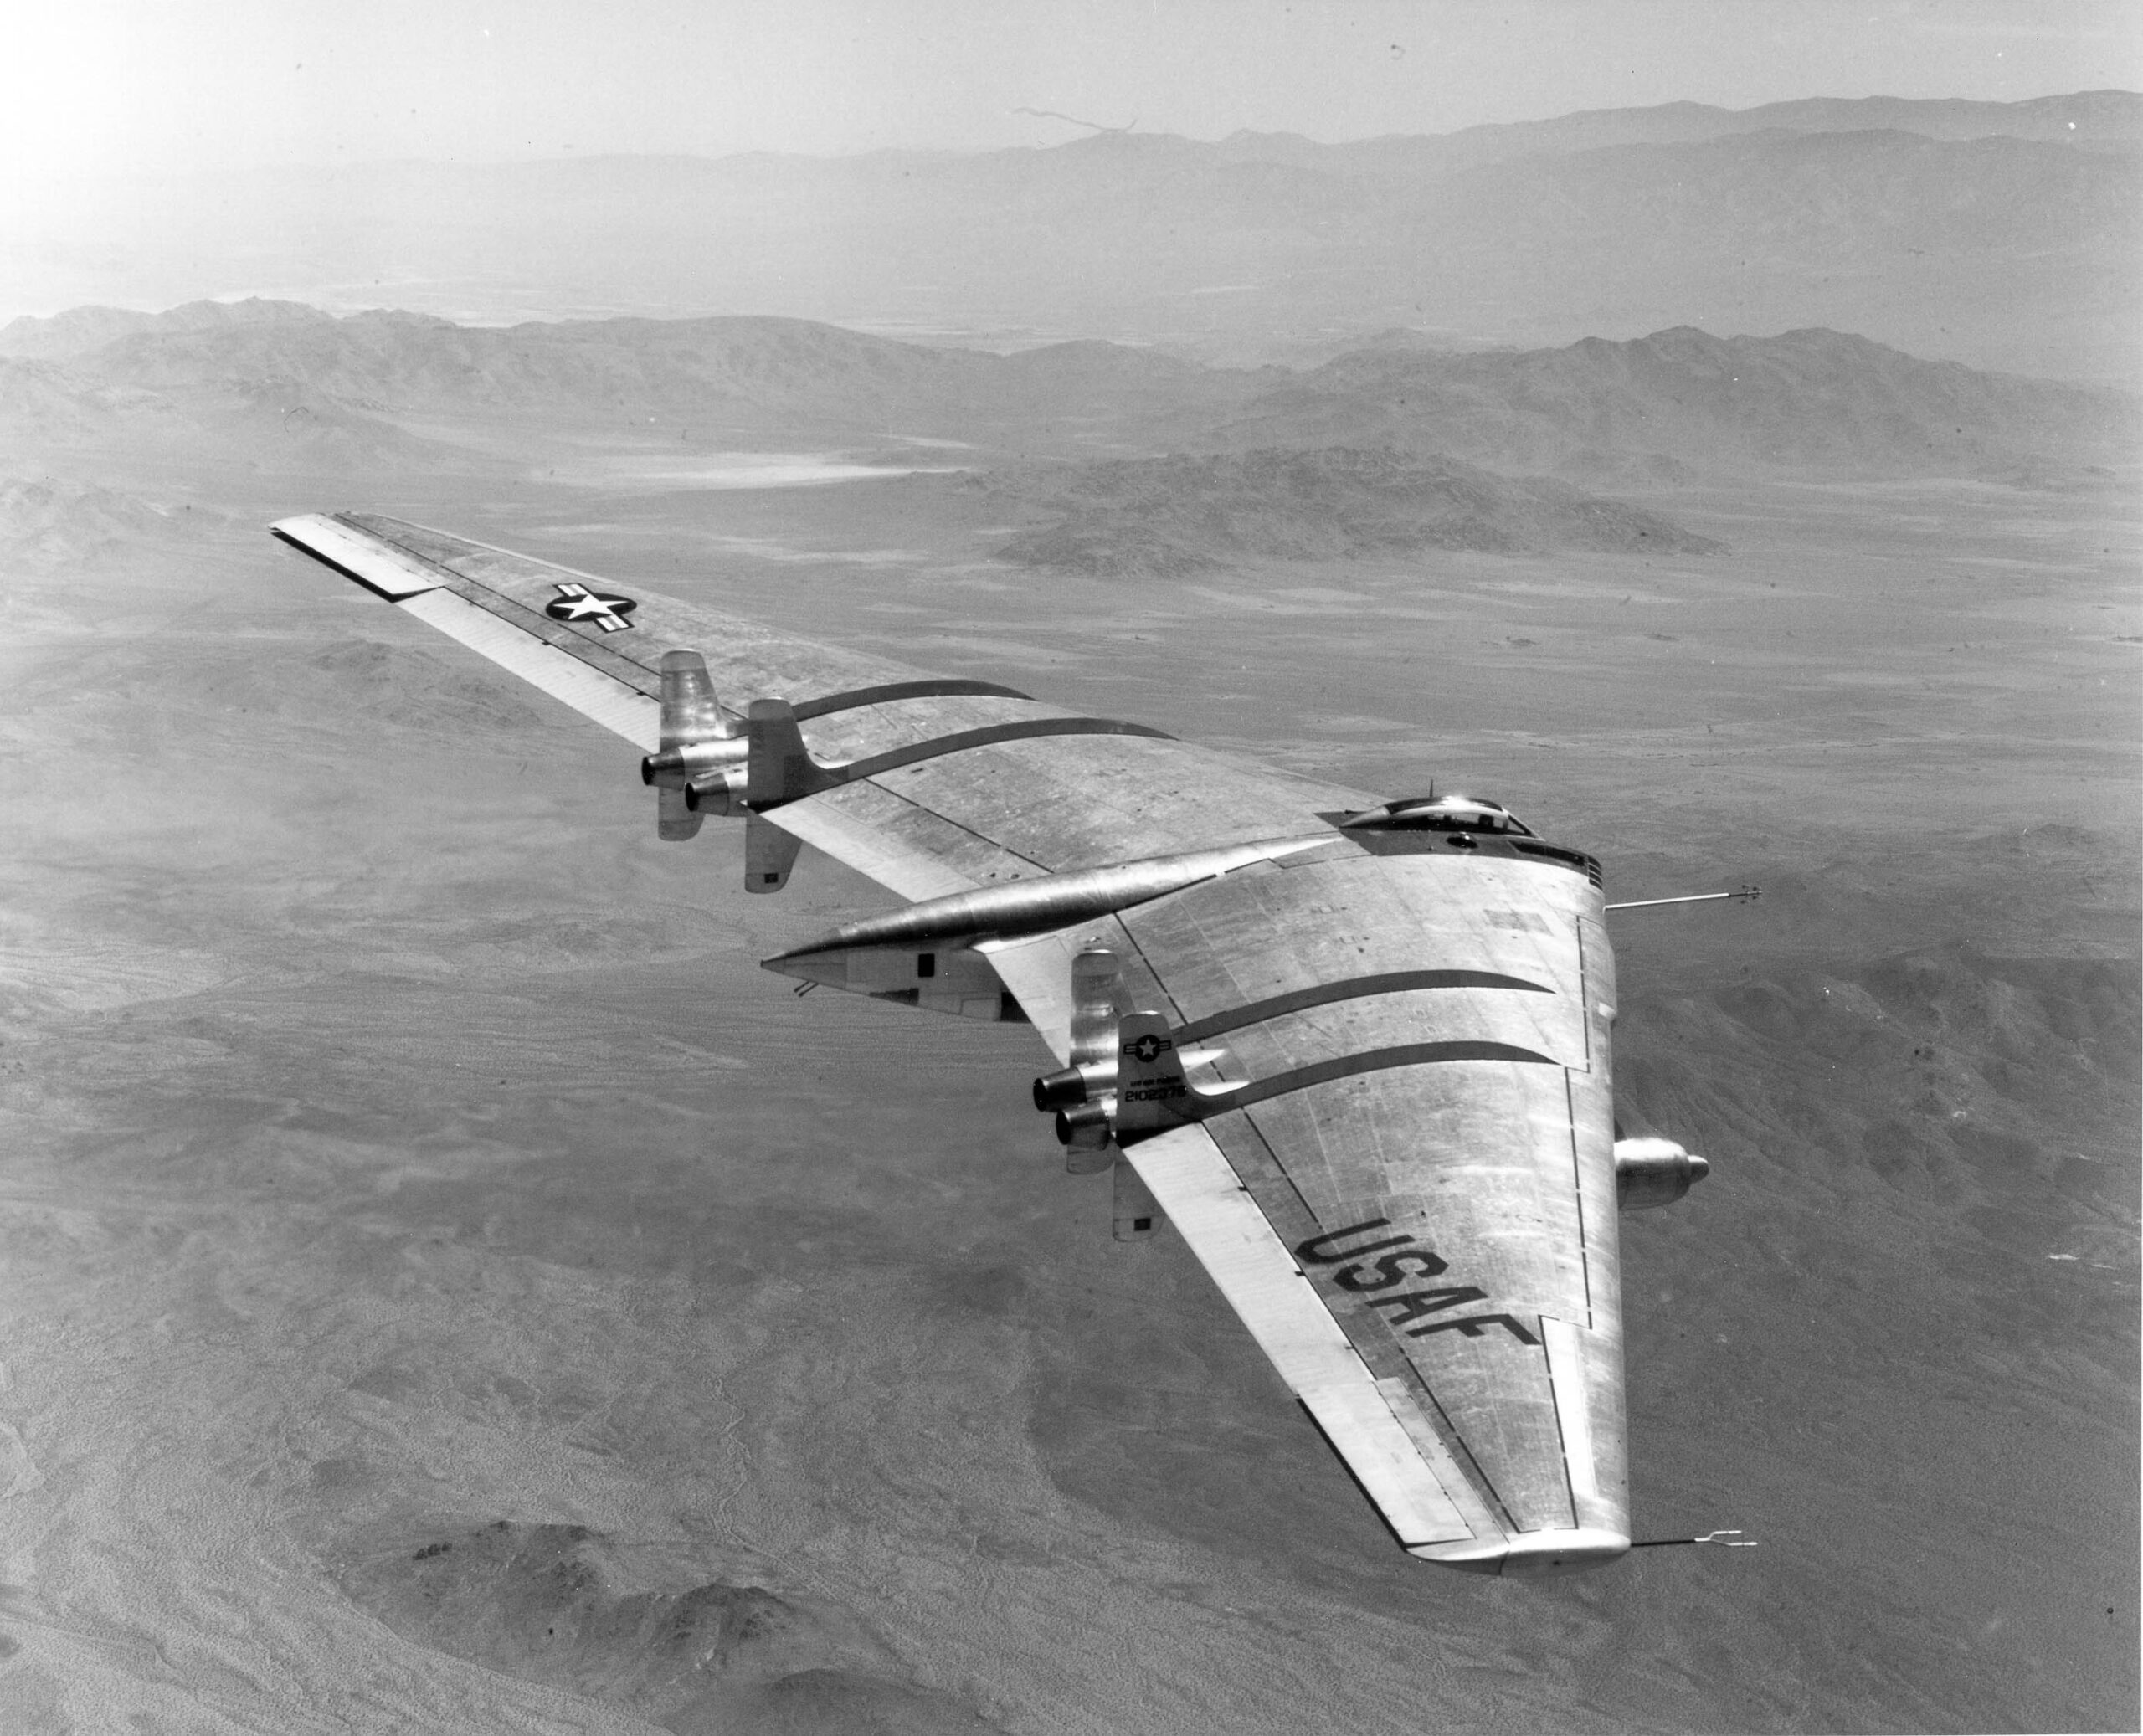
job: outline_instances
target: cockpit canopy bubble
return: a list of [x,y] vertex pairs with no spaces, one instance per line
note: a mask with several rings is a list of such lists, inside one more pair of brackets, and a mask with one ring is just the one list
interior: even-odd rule
[[1390,830],[1429,830],[1532,836],[1531,830],[1500,804],[1490,799],[1457,793],[1397,799],[1349,817],[1340,823],[1346,829]]

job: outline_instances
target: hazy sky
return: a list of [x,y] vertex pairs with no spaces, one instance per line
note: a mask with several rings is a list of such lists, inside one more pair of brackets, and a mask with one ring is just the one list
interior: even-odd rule
[[1811,95],[1955,95],[2007,100],[2079,89],[2143,85],[2143,6],[2133,0],[59,0],[15,12],[0,79],[0,177],[41,180],[80,173],[412,157],[491,159],[622,152],[722,153],[754,149],[836,153],[890,146],[977,148],[1065,141],[1078,128],[1014,113],[1025,107],[1207,138],[1245,128],[1294,131],[1328,141],[1688,99],[1735,108]]

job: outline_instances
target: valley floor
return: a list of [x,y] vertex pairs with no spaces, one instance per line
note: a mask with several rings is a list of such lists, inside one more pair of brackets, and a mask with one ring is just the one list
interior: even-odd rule
[[[8,1728],[908,1731],[2121,1729],[2137,1719],[2138,527],[2122,496],[1972,483],[1704,485],[1642,498],[1728,552],[1256,565],[1192,582],[1046,578],[994,562],[987,500],[947,476],[743,490],[668,478],[556,480],[491,462],[392,479],[235,470],[112,479],[170,515],[139,520],[66,492],[52,525],[2,551],[7,968],[0,1045],[0,1722]],[[1033,1038],[824,994],[798,1002],[755,961],[885,895],[811,857],[782,899],[745,899],[734,837],[661,846],[628,750],[270,543],[270,516],[361,504],[537,554],[1394,794],[1467,787],[1607,860],[1611,897],[1765,886],[1757,906],[1620,917],[1623,1118],[1687,1138],[1714,1174],[1683,1206],[1626,1223],[1633,1468],[1645,1533],[1744,1528],[1762,1549],[1654,1551],[1598,1577],[1526,1587],[1436,1574],[1400,1557],[1176,1241],[1123,1249],[1026,1105]]]

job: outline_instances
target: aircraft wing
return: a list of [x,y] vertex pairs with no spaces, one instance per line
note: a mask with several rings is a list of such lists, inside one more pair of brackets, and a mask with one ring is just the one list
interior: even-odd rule
[[[1080,955],[1111,957],[1119,1013],[1159,1014],[1188,1070],[1179,1118],[1123,1143],[1122,1152],[1406,1548],[1421,1558],[1481,1572],[1557,1572],[1601,1564],[1629,1546],[1609,1035],[1615,980],[1595,864],[1544,840],[1342,829],[1380,799],[975,681],[947,679],[389,518],[349,514],[282,521],[275,534],[650,752],[665,741],[665,654],[700,653],[716,693],[750,714],[749,821],[819,847],[917,905],[769,962],[769,968],[973,1016],[1026,1016],[1062,1062],[1099,1053],[1081,1032]],[[959,912],[1000,911],[1024,898],[1026,922],[947,940]]]

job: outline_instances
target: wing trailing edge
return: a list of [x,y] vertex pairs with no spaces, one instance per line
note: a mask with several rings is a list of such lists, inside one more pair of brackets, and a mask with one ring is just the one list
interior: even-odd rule
[[[1606,1564],[1627,1552],[1630,1538],[1616,1530],[1584,1526],[1515,1533],[1498,1520],[1466,1474],[1406,1381],[1374,1377],[1216,1143],[1201,1127],[1188,1125],[1128,1147],[1123,1155],[1186,1242],[1405,1549],[1420,1559],[1478,1574],[1534,1576],[1573,1572]],[[1590,1444],[1580,1434],[1572,1443],[1585,1477],[1591,1471]],[[1573,1384],[1570,1421],[1580,1426],[1585,1405]]]
[[457,593],[445,573],[416,555],[325,515],[310,515],[279,521],[270,529],[280,539],[650,752],[660,747],[661,710],[659,701]]
[[1409,1431],[1209,1134],[1195,1125],[1164,1133],[1134,1146],[1124,1155],[1153,1195],[1405,1546],[1477,1542],[1500,1533],[1447,1451],[1426,1426]]

